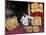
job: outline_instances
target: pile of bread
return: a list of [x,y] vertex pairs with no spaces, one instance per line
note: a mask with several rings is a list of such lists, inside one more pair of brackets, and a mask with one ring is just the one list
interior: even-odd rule
[[41,22],[41,17],[39,16],[35,16],[33,20],[31,20],[31,25],[41,26],[42,25]]
[[37,26],[27,26],[29,27],[25,27],[23,28],[27,31],[25,32],[39,32],[39,27]]
[[33,3],[31,5],[31,12],[43,12],[43,4]]
[[12,16],[14,17],[10,17],[5,20],[5,25],[6,29],[10,31],[16,29],[18,26],[19,28],[19,23],[16,16]]

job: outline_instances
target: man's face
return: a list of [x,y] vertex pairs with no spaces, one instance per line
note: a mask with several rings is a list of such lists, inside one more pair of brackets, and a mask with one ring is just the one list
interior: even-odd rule
[[24,17],[26,17],[26,15],[24,13]]

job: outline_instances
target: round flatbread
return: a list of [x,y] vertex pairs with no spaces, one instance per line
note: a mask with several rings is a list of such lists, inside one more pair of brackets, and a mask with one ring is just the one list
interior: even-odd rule
[[18,26],[19,28],[19,24],[16,17],[14,17],[6,19],[5,23],[5,27],[9,30],[13,30],[17,28]]

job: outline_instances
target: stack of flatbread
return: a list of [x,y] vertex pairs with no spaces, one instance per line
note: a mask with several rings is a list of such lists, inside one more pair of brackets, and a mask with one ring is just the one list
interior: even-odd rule
[[37,26],[33,26],[33,32],[39,32],[39,27]]
[[32,3],[31,6],[32,9],[34,9],[38,8],[38,3]]
[[41,17],[37,16],[36,15],[34,19],[35,25],[39,25],[40,27],[41,23]]
[[26,32],[32,32],[33,28],[32,30],[32,26],[27,26],[29,27],[25,27]]
[[39,26],[43,25],[41,23],[41,17],[37,16],[35,16],[34,19],[31,20],[31,25],[35,25]]
[[33,3],[31,5],[31,12],[43,12],[43,4]]
[[5,24],[6,29],[7,27],[7,30],[12,30],[16,29],[19,25],[17,18],[18,17],[13,16],[15,17],[13,17],[6,19]]

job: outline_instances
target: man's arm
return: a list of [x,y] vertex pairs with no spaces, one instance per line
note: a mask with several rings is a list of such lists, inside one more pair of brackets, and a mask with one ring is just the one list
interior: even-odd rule
[[30,19],[34,19],[34,17],[30,16],[27,17]]

